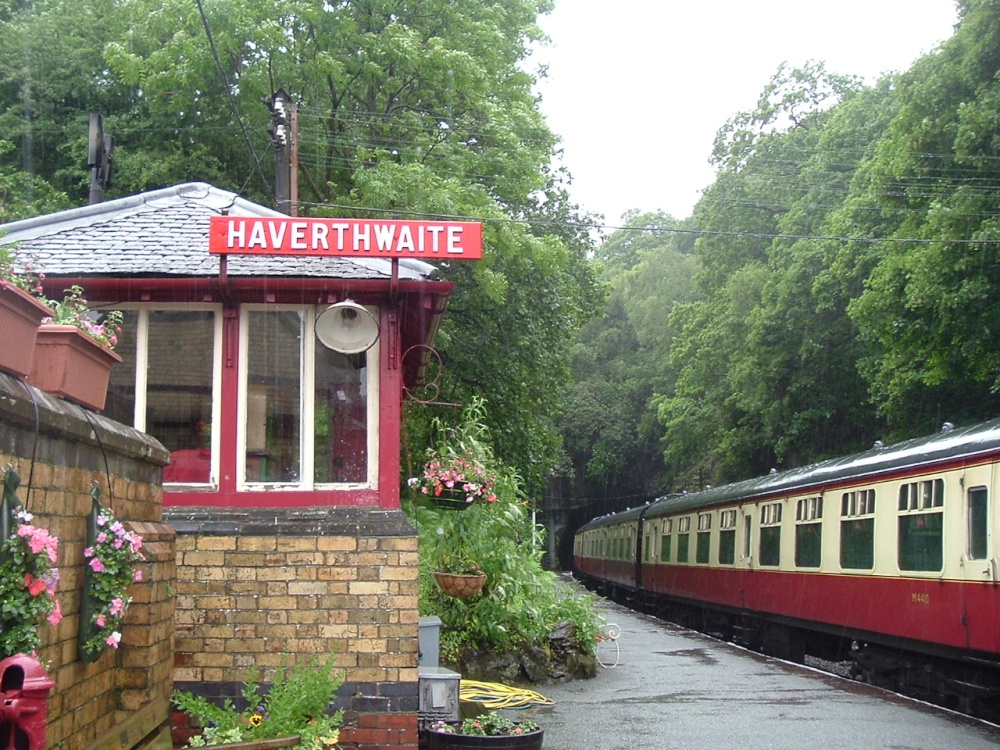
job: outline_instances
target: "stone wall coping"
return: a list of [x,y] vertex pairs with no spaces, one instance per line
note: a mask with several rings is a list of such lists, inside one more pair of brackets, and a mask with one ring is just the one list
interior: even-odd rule
[[122,456],[145,460],[160,466],[166,466],[170,461],[170,453],[161,443],[151,436],[72,403],[55,397],[7,374],[0,372],[0,422],[16,423],[31,430],[35,430],[36,420],[39,431],[87,444],[97,444]]
[[416,531],[404,513],[397,509],[384,510],[365,506],[341,506],[298,508],[229,508],[168,506],[163,509],[164,518],[178,535],[221,536],[344,536],[357,537],[415,536]]

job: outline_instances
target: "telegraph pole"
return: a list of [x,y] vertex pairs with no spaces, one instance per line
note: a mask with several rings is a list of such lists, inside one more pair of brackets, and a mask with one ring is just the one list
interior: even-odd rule
[[292,215],[293,206],[291,193],[290,144],[289,130],[290,126],[291,97],[280,88],[264,100],[271,112],[271,121],[269,128],[272,144],[275,148],[276,166],[274,190],[274,197],[277,210],[288,215]]
[[91,170],[91,179],[89,197],[89,205],[103,202],[105,189],[111,185],[111,172],[115,149],[113,136],[104,134],[103,127],[103,116],[98,113],[92,113],[90,117],[88,147],[88,166]]

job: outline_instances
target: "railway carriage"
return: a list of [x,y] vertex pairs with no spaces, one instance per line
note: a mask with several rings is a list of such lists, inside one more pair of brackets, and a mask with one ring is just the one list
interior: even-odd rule
[[947,424],[938,435],[875,448],[856,455],[702,491],[660,498],[647,506],[595,520],[578,530],[573,557],[579,577],[638,607],[800,662],[806,652],[831,659],[852,656],[856,676],[994,719],[1000,695],[1000,581],[997,569],[1000,519],[993,506],[1000,479],[1000,419],[959,430]]

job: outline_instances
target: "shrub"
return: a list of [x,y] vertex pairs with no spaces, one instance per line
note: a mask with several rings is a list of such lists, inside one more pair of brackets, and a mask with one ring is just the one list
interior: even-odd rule
[[328,707],[342,683],[343,674],[335,670],[331,658],[322,667],[315,656],[307,663],[281,670],[275,677],[267,694],[262,696],[258,670],[254,667],[249,671],[242,693],[247,709],[240,711],[228,699],[221,706],[185,691],[174,692],[173,703],[203,727],[203,733],[190,741],[188,747],[202,747],[225,743],[299,735],[303,750],[318,750],[335,747],[338,738],[343,712],[328,713]]
[[[542,644],[555,625],[567,619],[575,624],[582,647],[592,654],[596,648],[596,635],[603,625],[591,596],[575,594],[559,585],[555,574],[542,568],[545,529],[536,523],[518,473],[494,460],[483,419],[483,402],[477,401],[464,410],[459,426],[448,430],[438,425],[441,443],[431,455],[463,454],[483,467],[493,479],[492,489],[497,501],[488,503],[473,502],[464,510],[441,510],[423,506],[423,496],[415,495],[407,510],[419,533],[420,614],[439,616],[442,622],[440,652],[450,662],[463,647],[505,652]],[[464,571],[474,567],[488,576],[482,592],[468,599],[451,598],[442,593],[431,575],[436,570]]]

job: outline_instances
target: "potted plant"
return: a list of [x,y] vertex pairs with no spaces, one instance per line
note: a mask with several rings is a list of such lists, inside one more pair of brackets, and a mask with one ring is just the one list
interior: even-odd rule
[[46,528],[35,524],[32,514],[25,510],[15,495],[20,479],[11,468],[3,474],[3,495],[0,503],[0,603],[0,659],[19,654],[34,654],[42,643],[38,629],[43,619],[56,626],[62,618],[60,604],[55,594],[59,578],[57,563],[58,538],[50,534]]
[[136,566],[144,560],[141,536],[129,530],[107,509],[99,503],[96,488],[92,492],[93,506],[88,525],[87,540],[88,545],[84,550],[84,581],[79,638],[81,662],[88,663],[95,661],[106,648],[118,649],[121,640],[121,624],[132,600],[127,591],[128,586],[142,580],[142,571]]
[[74,286],[66,290],[66,295],[62,301],[49,301],[51,316],[39,329],[32,368],[27,382],[38,388],[96,411],[104,409],[111,368],[122,359],[113,351],[123,318],[122,311],[108,311],[99,322],[90,309],[80,286]]
[[176,691],[173,698],[174,704],[197,722],[203,731],[190,739],[185,747],[230,746],[243,749],[295,746],[308,750],[331,750],[336,747],[343,716],[342,710],[330,713],[328,709],[342,683],[343,674],[335,670],[332,657],[321,666],[315,656],[309,661],[281,671],[275,677],[268,692],[263,697],[257,667],[251,668],[242,691],[243,701],[247,708],[239,710],[228,699],[220,706],[190,692]]
[[514,721],[495,711],[480,716],[467,718],[460,722],[451,722],[439,721],[432,723],[427,729],[428,750],[541,750],[543,738],[543,731],[535,722],[528,720]]
[[0,370],[22,378],[30,373],[33,354],[39,326],[44,319],[52,313],[41,297],[40,277],[31,271],[30,265],[26,265],[21,271],[15,271],[14,256],[8,248],[0,246],[0,338],[3,342],[0,352]]

